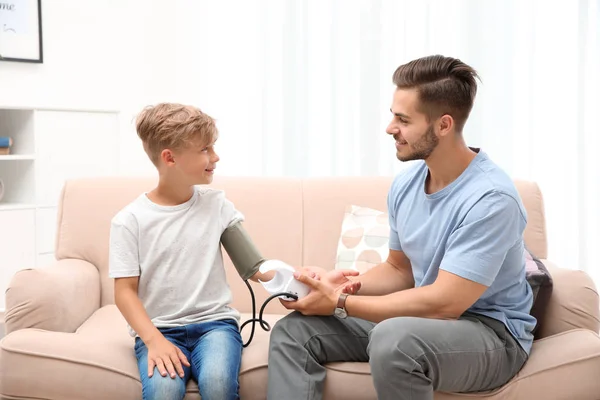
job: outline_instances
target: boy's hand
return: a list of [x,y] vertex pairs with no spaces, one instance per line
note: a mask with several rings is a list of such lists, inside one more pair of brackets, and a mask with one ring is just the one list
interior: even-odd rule
[[177,373],[182,379],[184,376],[184,371],[182,365],[182,363],[189,368],[190,364],[181,350],[169,341],[161,334],[150,340],[146,344],[148,351],[148,376],[152,377],[155,365],[158,368],[159,372],[163,377],[167,375],[167,371],[171,378],[175,378]]
[[254,275],[257,276],[257,280],[259,280],[263,282],[267,282],[274,278],[276,272],[274,271],[269,271],[265,273],[258,272]]

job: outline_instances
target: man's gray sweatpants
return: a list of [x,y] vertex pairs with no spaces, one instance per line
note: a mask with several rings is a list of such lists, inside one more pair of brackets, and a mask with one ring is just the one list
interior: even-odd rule
[[325,363],[344,361],[369,362],[375,388],[379,400],[433,400],[433,391],[468,392],[494,389],[506,383],[521,369],[528,357],[526,353],[501,322],[487,317],[467,313],[457,320],[444,320],[409,317],[392,318],[377,324],[354,318],[340,319],[336,317],[310,317],[293,312],[274,325],[270,340],[268,371],[268,400],[321,399],[326,375]]

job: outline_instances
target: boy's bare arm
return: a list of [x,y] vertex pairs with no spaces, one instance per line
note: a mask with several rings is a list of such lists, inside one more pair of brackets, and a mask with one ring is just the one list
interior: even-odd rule
[[129,277],[125,278],[117,278],[114,285],[115,291],[115,302],[118,308],[128,323],[146,344],[158,335],[162,335],[158,329],[154,326],[138,296],[138,287],[139,277]]
[[153,324],[138,296],[138,287],[139,277],[115,278],[115,303],[125,319],[146,345],[148,349],[148,376],[152,377],[155,365],[163,377],[168,374],[174,379],[176,373],[182,378],[184,375],[182,364],[189,367],[190,363],[178,347],[169,342]]

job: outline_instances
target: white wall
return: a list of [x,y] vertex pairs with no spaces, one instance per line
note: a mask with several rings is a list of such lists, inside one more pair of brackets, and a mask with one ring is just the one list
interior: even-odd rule
[[[107,23],[109,19],[117,18],[123,19],[125,14],[114,12],[114,7],[106,7],[100,2],[69,0],[42,1],[44,44],[44,64],[36,64],[0,62],[0,104],[39,104],[58,107],[111,108],[124,104],[127,100],[121,94],[129,92],[121,88],[128,80],[121,67],[134,57],[127,50],[127,41],[121,39],[123,23]],[[117,2],[110,2],[114,6]]]

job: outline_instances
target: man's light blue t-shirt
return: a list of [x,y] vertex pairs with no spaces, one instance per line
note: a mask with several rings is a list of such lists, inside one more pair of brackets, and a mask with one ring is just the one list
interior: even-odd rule
[[525,351],[530,353],[533,337],[532,332],[537,320],[530,315],[533,299],[532,290],[526,279],[523,234],[527,219],[526,212],[511,178],[489,159],[483,151],[473,149],[479,152],[463,173],[448,186],[432,194],[425,194],[425,183],[429,169],[423,161],[395,177],[388,196],[388,206],[390,222],[390,249],[404,252],[411,263],[416,287],[432,284],[441,269],[489,287],[468,311],[490,317],[503,322]]

